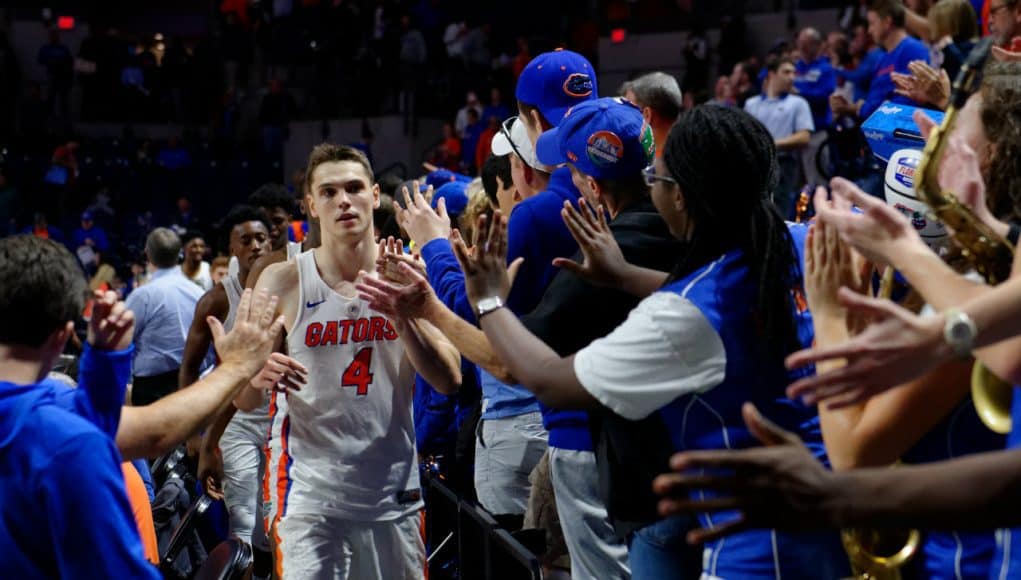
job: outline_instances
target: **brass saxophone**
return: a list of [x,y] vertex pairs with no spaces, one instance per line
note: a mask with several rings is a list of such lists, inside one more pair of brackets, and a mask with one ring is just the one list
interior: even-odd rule
[[[979,220],[971,208],[962,204],[953,192],[945,191],[938,184],[938,165],[943,155],[948,135],[968,97],[980,87],[983,66],[990,52],[993,39],[987,38],[976,44],[955,80],[946,114],[940,126],[933,130],[923,151],[916,181],[916,191],[940,221],[952,230],[952,238],[964,256],[991,286],[1000,283],[1009,277],[1014,255],[1013,245]],[[973,368],[971,388],[973,401],[981,420],[993,431],[1003,434],[1009,433],[1011,428],[1010,406],[1013,394],[1011,385],[998,378],[979,362]]]

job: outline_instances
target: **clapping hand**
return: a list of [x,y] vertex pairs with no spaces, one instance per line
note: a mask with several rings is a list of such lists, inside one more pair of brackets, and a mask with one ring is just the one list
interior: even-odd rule
[[583,198],[578,201],[578,209],[574,208],[569,202],[565,202],[561,215],[570,232],[577,242],[584,258],[581,263],[562,257],[554,259],[553,265],[570,271],[594,285],[612,287],[618,287],[628,264],[608,225],[603,206],[599,206],[594,210]]
[[923,61],[917,60],[908,64],[911,74],[891,72],[891,77],[896,87],[895,92],[900,95],[907,97],[921,104],[929,104],[941,109],[945,109],[949,102],[951,83],[946,71],[942,69],[936,70]]

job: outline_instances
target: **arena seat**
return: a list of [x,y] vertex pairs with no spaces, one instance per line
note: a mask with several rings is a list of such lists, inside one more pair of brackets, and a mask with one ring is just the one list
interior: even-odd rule
[[240,580],[246,577],[254,562],[253,550],[249,544],[235,537],[222,542],[213,549],[195,575],[193,580]]

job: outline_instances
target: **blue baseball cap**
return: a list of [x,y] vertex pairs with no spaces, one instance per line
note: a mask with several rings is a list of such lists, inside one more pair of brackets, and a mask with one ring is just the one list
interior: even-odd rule
[[434,191],[433,197],[431,203],[433,209],[437,208],[440,199],[444,199],[448,213],[453,219],[463,213],[469,201],[466,191],[469,183],[458,180],[454,180],[444,184]]
[[655,143],[651,128],[635,105],[623,99],[608,97],[582,103],[570,109],[558,126],[542,134],[536,143],[536,152],[540,163],[552,166],[569,163],[575,166],[577,170],[596,179],[619,179],[637,175],[655,159]]
[[559,49],[536,56],[528,63],[520,75],[517,83],[515,96],[518,101],[538,108],[549,123],[556,126],[569,108],[581,102],[597,98],[598,90],[594,67],[584,56],[568,50]]
[[445,169],[437,169],[427,174],[425,181],[425,186],[430,186],[436,189],[449,182],[453,181],[470,182],[472,178],[470,176],[464,175]]

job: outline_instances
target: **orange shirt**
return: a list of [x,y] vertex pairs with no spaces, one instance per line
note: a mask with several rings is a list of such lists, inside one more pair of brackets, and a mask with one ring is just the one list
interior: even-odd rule
[[128,497],[143,544],[146,559],[154,564],[159,565],[159,555],[155,529],[149,498],[144,482],[133,464],[129,462],[122,462],[122,468]]

